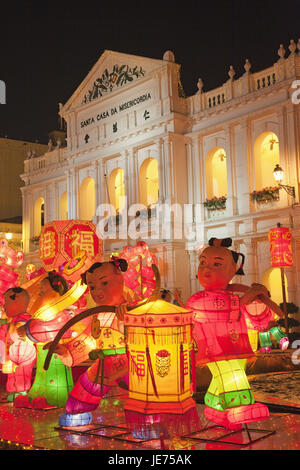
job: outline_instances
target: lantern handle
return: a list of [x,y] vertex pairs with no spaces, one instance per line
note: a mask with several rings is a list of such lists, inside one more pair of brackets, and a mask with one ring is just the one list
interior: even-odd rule
[[[69,320],[58,332],[55,338],[50,344],[48,352],[44,364],[44,369],[48,370],[51,359],[57,345],[62,337],[68,329],[80,321],[92,315],[97,314],[103,312],[112,312],[116,313],[118,307],[114,306],[98,306],[85,310]],[[157,266],[153,264],[152,268],[155,275],[155,288],[153,292],[150,297],[133,306],[126,306],[126,310],[129,311],[137,308],[149,302],[152,302],[158,299],[160,291],[160,274]],[[43,349],[47,348],[48,343]]]

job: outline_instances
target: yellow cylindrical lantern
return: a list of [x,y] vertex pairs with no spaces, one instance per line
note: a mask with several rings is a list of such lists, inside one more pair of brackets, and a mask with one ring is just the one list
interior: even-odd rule
[[[191,311],[159,299],[144,304],[125,314],[125,332],[129,365],[129,395],[125,405],[126,421],[131,429],[136,429],[136,425],[149,424],[165,421],[174,432],[184,424],[195,429],[198,417],[194,401],[191,396],[191,382],[193,357],[192,322],[193,315]],[[174,419],[172,426],[170,420]]]

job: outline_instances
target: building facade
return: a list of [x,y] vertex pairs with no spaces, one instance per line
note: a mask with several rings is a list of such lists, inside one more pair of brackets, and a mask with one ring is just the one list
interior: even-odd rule
[[0,165],[1,169],[0,174],[0,238],[6,237],[12,245],[15,245],[19,250],[22,246],[22,201],[20,188],[23,184],[19,175],[24,171],[24,160],[30,157],[37,157],[45,153],[47,146],[42,144],[0,137]]
[[[300,207],[299,203],[300,123],[300,91],[300,50],[292,40],[287,52],[280,46],[277,60],[270,68],[251,74],[251,64],[246,60],[243,75],[236,79],[234,68],[230,67],[227,81],[217,89],[204,92],[202,79],[198,79],[196,95],[185,97],[180,80],[180,68],[170,50],[165,53],[161,61],[109,51],[104,52],[78,88],[59,111],[66,125],[67,135],[65,147],[57,146],[38,158],[26,160],[24,172],[21,176],[25,184],[22,188],[23,212],[23,244],[27,263],[38,263],[38,250],[31,240],[40,234],[42,224],[52,220],[69,219],[94,220],[103,238],[104,253],[119,252],[126,245],[135,245],[138,239],[145,240],[158,257],[163,287],[172,290],[179,289],[184,300],[199,289],[196,277],[199,249],[212,237],[232,237],[234,249],[245,254],[245,276],[236,280],[244,283],[263,282],[270,288],[274,300],[281,302],[278,270],[271,268],[267,232],[279,223],[290,228],[293,236],[294,266],[285,270],[288,300],[300,305],[299,281],[300,277]],[[293,197],[275,182],[272,172],[278,163],[284,171],[283,184],[296,189]]]

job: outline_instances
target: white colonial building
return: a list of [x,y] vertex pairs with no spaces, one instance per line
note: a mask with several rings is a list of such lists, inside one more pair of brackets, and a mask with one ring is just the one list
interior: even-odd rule
[[[41,224],[54,220],[67,219],[93,220],[100,228],[105,215],[117,223],[113,231],[105,232],[104,247],[105,254],[121,250],[124,245],[135,245],[138,237],[145,240],[158,257],[163,287],[170,289],[179,288],[184,300],[199,289],[196,278],[198,249],[212,237],[232,237],[235,249],[246,255],[245,272],[244,283],[263,282],[270,288],[274,300],[281,302],[280,273],[270,265],[268,231],[279,223],[290,228],[293,235],[294,266],[285,270],[288,299],[300,306],[300,222],[299,188],[300,176],[300,91],[300,49],[291,40],[288,53],[280,46],[278,59],[270,68],[251,74],[251,64],[246,59],[244,75],[236,78],[233,67],[229,67],[229,79],[219,88],[203,92],[203,81],[199,78],[196,95],[185,97],[180,80],[180,65],[176,64],[173,53],[168,51],[158,60],[109,51],[104,52],[78,88],[59,111],[67,130],[66,145],[52,148],[42,156],[25,161],[22,192],[23,204],[23,244],[27,262],[38,264],[38,251],[30,239],[40,234]],[[295,188],[295,198],[283,188],[279,189],[272,172],[278,163],[284,171],[283,185]],[[168,224],[168,209],[172,205],[174,217]]]

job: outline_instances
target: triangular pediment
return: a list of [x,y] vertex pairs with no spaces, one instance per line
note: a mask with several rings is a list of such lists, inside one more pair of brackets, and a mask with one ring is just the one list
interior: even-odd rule
[[99,100],[104,99],[116,92],[118,92],[145,78],[149,77],[151,73],[166,66],[167,61],[148,58],[122,53],[106,50],[102,55],[77,89],[61,109],[60,114],[63,115],[73,109],[82,107],[91,103],[101,102]]

